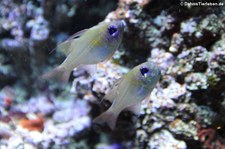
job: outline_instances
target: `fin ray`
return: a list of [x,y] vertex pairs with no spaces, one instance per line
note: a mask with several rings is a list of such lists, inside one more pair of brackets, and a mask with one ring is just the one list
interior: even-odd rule
[[84,29],[80,31],[79,31],[72,35],[67,39],[67,41],[74,40],[72,39],[78,38],[84,34],[88,29]]
[[121,78],[117,80],[114,84],[112,88],[103,98],[104,99],[105,99],[111,102],[112,104],[114,100],[117,99],[118,89],[118,87],[120,83],[122,80]]
[[73,44],[71,43],[75,41],[71,40],[70,41],[66,41],[58,45],[57,48],[58,49],[62,52],[67,56],[70,54],[71,50],[70,45]]
[[61,51],[67,56],[69,55],[72,49],[71,50],[70,45],[73,43],[71,42],[76,42],[78,41],[77,37],[78,38],[84,34],[88,29],[83,29],[85,30],[82,30],[72,35],[66,40],[63,42],[59,44],[57,48]]

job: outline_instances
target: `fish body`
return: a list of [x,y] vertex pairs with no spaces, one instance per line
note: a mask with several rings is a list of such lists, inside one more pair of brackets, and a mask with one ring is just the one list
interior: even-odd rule
[[140,109],[140,105],[141,101],[148,97],[158,81],[159,81],[161,73],[160,70],[157,65],[152,62],[149,61],[141,64],[135,67],[129,72],[121,79],[116,84],[111,90],[107,95],[106,93],[105,99],[107,99],[112,102],[112,104],[110,108],[105,112],[101,114],[101,115],[94,119],[94,123],[107,123],[110,128],[114,129],[116,122],[118,116],[122,110],[127,109],[135,112],[137,114]]
[[57,48],[59,49],[67,56],[63,63],[53,70],[43,75],[44,80],[45,79],[51,79],[64,81],[68,80],[70,74],[74,68],[85,65],[90,65],[97,64],[101,62],[105,61],[112,57],[115,51],[119,46],[122,40],[124,30],[124,26],[122,21],[113,21],[111,22],[102,22],[95,26],[91,28],[77,33],[72,36],[67,40],[59,45]]

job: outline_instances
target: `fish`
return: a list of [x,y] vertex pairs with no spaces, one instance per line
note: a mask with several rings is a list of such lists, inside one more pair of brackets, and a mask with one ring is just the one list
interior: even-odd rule
[[141,101],[148,98],[159,80],[161,76],[161,72],[159,67],[153,62],[149,61],[147,61],[135,67],[115,83],[110,91],[105,95],[103,99],[109,100],[112,104],[107,111],[104,112],[93,120],[93,124],[107,124],[112,131],[115,127],[117,119],[122,110],[126,110],[134,112],[133,113],[138,115],[140,112]]
[[65,60],[58,66],[52,70],[42,75],[42,78],[46,80],[53,80],[61,82],[67,82],[73,69],[76,68],[82,67],[87,70],[95,71],[98,63],[104,62],[108,60],[113,56],[114,52],[118,49],[123,37],[124,29],[124,20],[116,20],[109,22],[101,22],[95,26],[88,29],[85,29],[76,33],[63,42],[57,46],[57,49],[61,50],[66,56]]

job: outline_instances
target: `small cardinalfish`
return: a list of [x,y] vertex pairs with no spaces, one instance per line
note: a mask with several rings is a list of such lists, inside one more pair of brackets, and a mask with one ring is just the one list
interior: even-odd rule
[[95,26],[78,32],[73,35],[65,41],[63,43],[59,44],[57,48],[61,50],[66,56],[66,59],[57,67],[51,71],[46,73],[41,77],[47,80],[52,79],[58,81],[67,82],[69,78],[70,74],[74,68],[85,66],[87,70],[96,68],[96,64],[106,61],[111,58],[114,53],[118,48],[121,42],[123,36],[124,28],[124,22],[120,20],[115,21],[107,22],[102,22]]
[[105,95],[104,99],[105,99],[109,100],[112,104],[110,108],[105,112],[101,114],[101,115],[94,119],[93,123],[101,124],[105,124],[105,123],[112,129],[114,129],[116,124],[117,118],[121,111],[126,110],[132,111],[136,114],[140,114],[140,109],[141,101],[142,101],[150,96],[151,92],[156,85],[156,84],[159,80],[161,75],[161,72],[159,68],[155,63],[149,61],[144,63],[143,63],[135,67],[124,76],[117,82],[115,84],[108,94]]

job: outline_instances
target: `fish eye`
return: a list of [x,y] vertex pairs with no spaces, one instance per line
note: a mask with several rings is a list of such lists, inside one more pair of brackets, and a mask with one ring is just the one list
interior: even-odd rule
[[145,67],[144,67],[140,69],[140,71],[143,77],[144,75],[146,78],[146,76],[149,71],[149,69]]
[[108,28],[108,32],[111,36],[115,36],[118,30],[117,27],[113,26],[111,26]]

